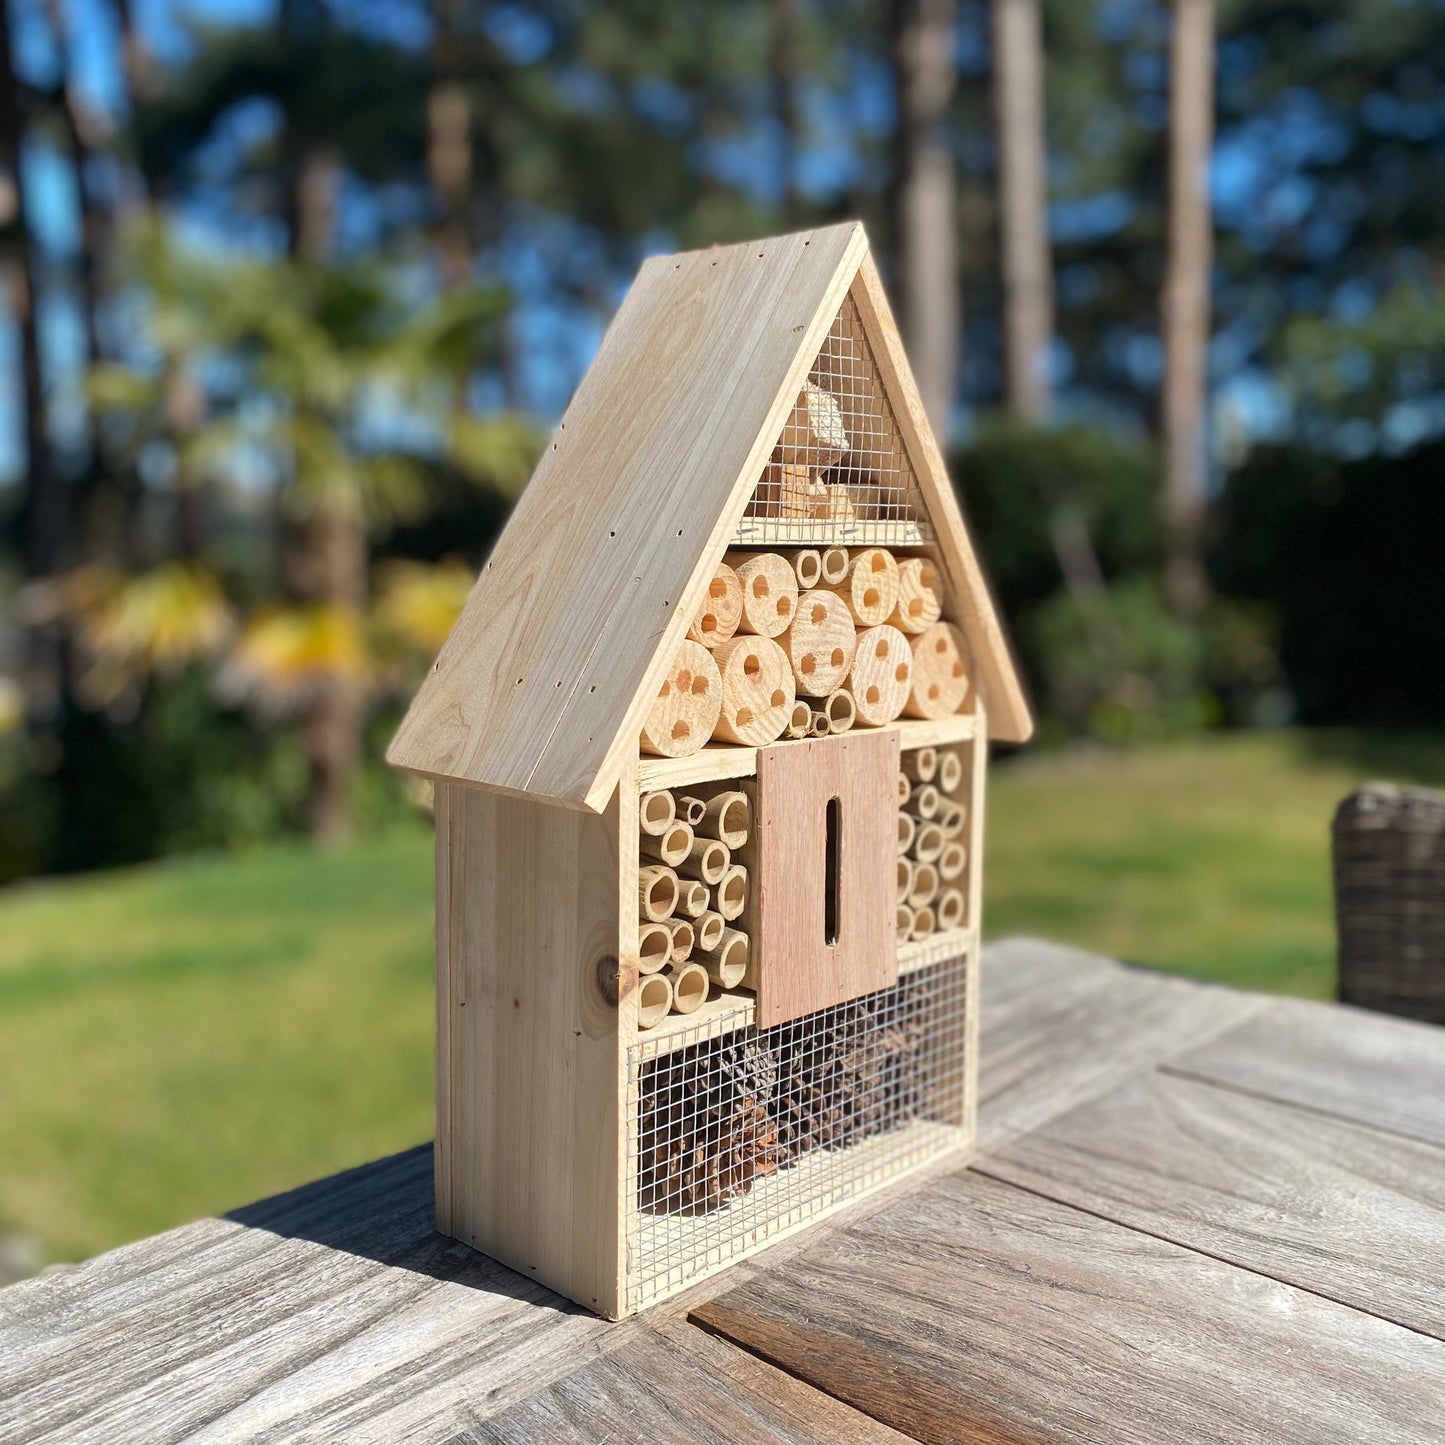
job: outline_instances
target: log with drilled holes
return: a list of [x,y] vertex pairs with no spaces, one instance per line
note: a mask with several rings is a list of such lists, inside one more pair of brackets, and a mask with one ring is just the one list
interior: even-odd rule
[[961,632],[952,623],[938,622],[912,639],[912,686],[905,710],[910,716],[926,719],[937,719],[955,715],[962,707],[969,693],[969,674],[966,646]]
[[736,633],[743,615],[743,595],[740,580],[734,569],[725,563],[719,565],[709,585],[708,592],[699,608],[687,635],[690,640],[697,642],[709,649],[713,649]]
[[746,634],[719,645],[714,654],[720,672],[722,704],[712,734],[720,740],[752,746],[764,746],[782,736],[796,699],[793,671],[783,647],[769,638]]
[[779,640],[786,651],[798,693],[808,697],[824,697],[843,684],[853,660],[855,644],[855,630],[852,618],[845,604],[833,593],[823,589],[814,589],[800,595],[794,623]]
[[721,676],[711,653],[699,643],[684,639],[663,683],[641,731],[640,744],[642,752],[667,757],[684,757],[697,752],[712,735],[717,724],[723,698]]
[[881,625],[857,632],[855,653],[847,687],[854,700],[858,720],[872,726],[881,726],[898,718],[908,697],[911,656],[906,636],[891,626]]
[[851,554],[848,576],[830,589],[843,601],[855,623],[860,627],[874,627],[886,623],[896,606],[898,598],[899,576],[898,564],[890,552],[881,548],[865,548]]
[[910,634],[920,633],[940,619],[942,610],[937,569],[932,561],[926,558],[908,558],[899,563],[898,589],[896,605],[888,620],[893,625]]
[[799,593],[798,583],[793,567],[782,554],[767,552],[731,554],[731,561],[741,588],[742,614],[739,631],[768,637],[777,637],[791,625]]

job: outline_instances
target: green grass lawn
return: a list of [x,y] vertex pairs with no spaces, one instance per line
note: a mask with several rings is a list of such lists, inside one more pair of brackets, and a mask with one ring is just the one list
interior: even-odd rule
[[[45,1259],[75,1258],[203,1214],[213,1213],[431,1137],[431,881],[429,837],[420,826],[328,856],[290,845],[239,858],[209,858],[15,889],[0,897],[0,1229],[38,1238]],[[1027,757],[994,769],[989,821],[986,930],[991,937],[1022,930],[1230,984],[1326,997],[1333,977],[1327,825],[1338,798],[1367,776],[1445,782],[1445,742],[1378,742],[1343,734],[1224,737],[1150,750]]]

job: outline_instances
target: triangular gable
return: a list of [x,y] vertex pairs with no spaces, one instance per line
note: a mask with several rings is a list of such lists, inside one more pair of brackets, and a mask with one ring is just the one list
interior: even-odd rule
[[[1019,684],[860,226],[852,224],[762,242],[653,259],[642,268],[552,442],[387,754],[390,763],[431,776],[600,811],[636,752],[638,732],[727,546],[936,543],[977,671],[992,737],[1022,741],[1032,728]],[[852,459],[837,458],[829,479],[843,484],[853,515],[793,517],[760,502],[758,482],[800,433],[795,410],[810,378],[836,387]]]

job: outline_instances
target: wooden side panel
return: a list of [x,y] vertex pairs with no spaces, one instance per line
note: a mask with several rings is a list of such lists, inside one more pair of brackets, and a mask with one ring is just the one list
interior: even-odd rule
[[622,805],[617,797],[602,815],[561,809],[452,784],[439,811],[439,917],[438,1227],[593,1310],[615,1316],[621,1309],[619,1087],[621,1077],[617,992],[629,1003],[637,974],[624,963],[624,920],[619,885]]
[[[899,748],[896,730],[854,733],[760,749],[758,756],[754,944],[758,983],[757,1021],[767,1027],[894,984],[897,979],[894,914]],[[829,890],[829,804],[834,808],[836,888]],[[830,890],[837,894],[830,919]]]
[[857,223],[752,244],[653,259],[644,265],[387,755],[392,764],[421,773],[600,810],[611,794],[605,782],[624,750],[633,758],[642,717],[683,634],[867,245]]

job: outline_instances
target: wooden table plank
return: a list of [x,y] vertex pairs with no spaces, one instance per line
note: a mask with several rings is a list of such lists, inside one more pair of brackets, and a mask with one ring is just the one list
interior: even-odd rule
[[603,1440],[613,1445],[820,1445],[906,1445],[907,1437],[692,1325],[666,1320],[617,1351],[456,1437],[449,1445],[594,1445]]
[[1269,1006],[1265,998],[1133,968],[1083,952],[1030,939],[1014,939],[983,951],[979,1127],[979,1147],[987,1151],[1110,1089],[1134,1073],[1174,1057]]
[[432,1232],[431,1150],[425,1147],[242,1210],[230,1219],[187,1227],[0,1293],[0,1439],[58,1441],[335,1439],[392,1441],[419,1430],[435,1439],[465,1421],[480,1400],[497,1410],[525,1397],[622,1339],[602,1322],[481,1255]]
[[1395,1325],[1007,1185],[966,1172],[945,1178],[926,1191],[848,1231],[829,1233],[784,1266],[693,1311],[693,1318],[816,1386],[924,1442],[1109,1442],[1113,1445],[1228,1442],[1436,1442],[1445,1392],[1445,1346]]
[[1176,1059],[1171,1066],[1177,1071],[1445,1146],[1445,1029],[1340,1006],[1279,999],[1253,1018]]
[[976,1166],[981,1172],[1395,1321],[1445,1340],[1445,1151],[1183,1077],[1153,1072],[984,1157]]

